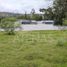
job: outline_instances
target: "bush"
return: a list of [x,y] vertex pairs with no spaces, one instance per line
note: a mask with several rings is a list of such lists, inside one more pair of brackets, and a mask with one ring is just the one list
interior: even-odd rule
[[1,20],[0,24],[0,28],[5,29],[3,30],[7,32],[6,33],[10,35],[15,34],[15,30],[16,26],[15,27],[17,19],[12,17],[9,18],[5,18]]

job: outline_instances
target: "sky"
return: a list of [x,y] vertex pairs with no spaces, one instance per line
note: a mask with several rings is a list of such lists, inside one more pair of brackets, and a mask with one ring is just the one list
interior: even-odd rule
[[32,9],[36,9],[35,10],[36,13],[40,13],[39,10],[41,8],[49,8],[47,7],[52,6],[53,2],[54,1],[48,0],[0,0],[0,11],[3,12],[9,12],[22,13],[26,13],[24,12],[30,13]]

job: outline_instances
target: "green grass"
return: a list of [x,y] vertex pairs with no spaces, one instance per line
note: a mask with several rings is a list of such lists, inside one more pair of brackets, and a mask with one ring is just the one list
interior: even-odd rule
[[5,35],[4,32],[0,32],[0,67],[67,67],[67,31],[23,31],[19,32],[16,32],[16,35],[11,35],[9,36],[10,35]]

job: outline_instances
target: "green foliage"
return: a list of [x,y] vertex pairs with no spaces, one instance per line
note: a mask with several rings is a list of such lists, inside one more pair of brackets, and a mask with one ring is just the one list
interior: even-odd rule
[[41,20],[42,20],[42,16],[38,15],[39,14],[34,14],[33,16],[32,14],[31,20],[38,20],[36,21]]
[[2,19],[0,23],[0,27],[6,31],[6,33],[10,34],[14,34],[14,32],[16,27],[15,24],[17,23],[14,23],[18,20],[16,18],[10,17],[11,18],[6,18]]
[[21,16],[18,16],[17,19],[21,19],[30,20],[42,20],[42,16],[38,14],[36,14],[34,9],[32,9],[30,14],[28,14],[25,12],[26,13]]
[[54,18],[53,9],[50,7],[46,9],[42,8],[44,9],[39,9],[41,10],[39,11],[44,13],[44,19],[47,20],[53,20]]
[[39,9],[41,10],[39,11],[44,13],[44,19],[49,20],[55,20],[56,21],[55,25],[63,25],[63,19],[67,17],[67,0],[54,0],[53,3],[53,7],[50,7],[47,9],[42,8],[44,9]]
[[22,16],[18,16],[17,19],[25,19],[25,16],[23,14]]
[[36,21],[41,20],[42,20],[42,16],[40,16],[40,15],[35,13],[35,9],[33,9],[31,10],[30,19],[33,20],[38,20]]
[[54,12],[54,16],[55,20],[58,20],[60,25],[62,25],[63,20],[66,16],[67,8],[67,1],[65,0],[54,0],[54,7],[53,5]]
[[25,13],[26,14],[21,15],[23,16],[18,16],[17,19],[21,19],[30,20],[31,16],[30,18],[30,15]]

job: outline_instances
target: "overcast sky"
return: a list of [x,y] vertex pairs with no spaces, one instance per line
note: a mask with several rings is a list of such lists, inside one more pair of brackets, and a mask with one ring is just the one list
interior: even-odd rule
[[39,14],[39,9],[42,8],[48,8],[50,5],[51,7],[53,2],[50,0],[46,1],[48,0],[0,0],[0,11],[1,11],[5,12],[3,11],[9,12],[13,12],[24,13],[26,11],[28,13],[30,13],[32,8],[34,8],[37,14],[38,12]]

